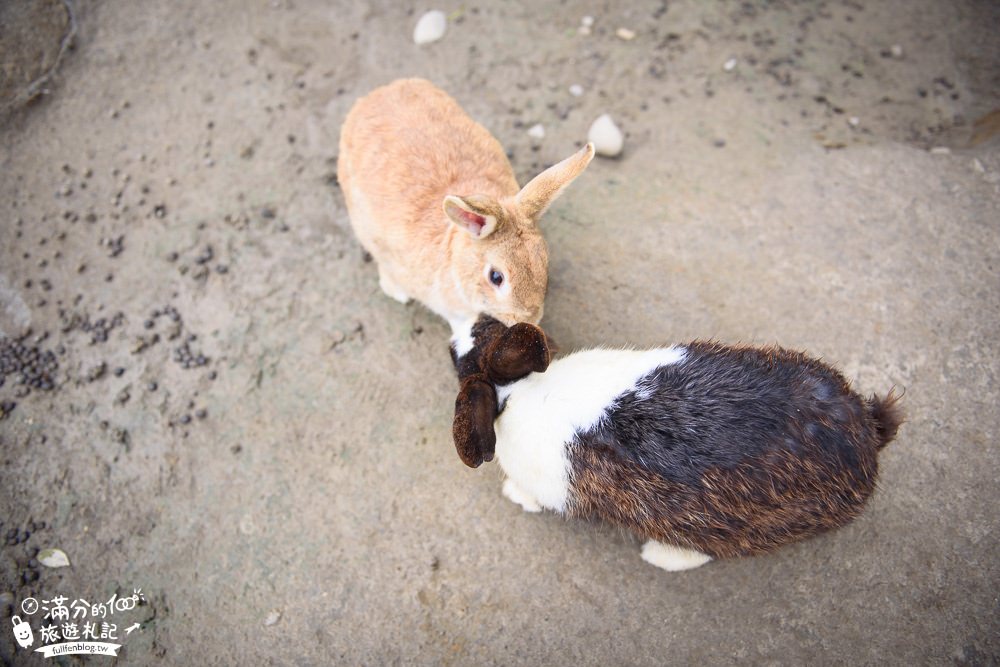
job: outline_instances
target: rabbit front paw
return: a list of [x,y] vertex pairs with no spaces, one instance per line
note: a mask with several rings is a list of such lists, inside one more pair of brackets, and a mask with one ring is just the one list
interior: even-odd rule
[[398,286],[395,282],[384,273],[380,272],[379,285],[384,293],[391,298],[403,304],[409,303],[410,298],[403,289]]
[[514,483],[510,478],[504,481],[502,492],[504,496],[513,502],[521,506],[526,512],[535,513],[540,512],[542,508],[533,498]]

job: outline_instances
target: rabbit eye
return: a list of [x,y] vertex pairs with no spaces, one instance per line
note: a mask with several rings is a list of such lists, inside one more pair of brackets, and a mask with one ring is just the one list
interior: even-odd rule
[[491,269],[489,275],[489,279],[492,284],[498,287],[502,285],[504,280],[503,274],[495,269]]

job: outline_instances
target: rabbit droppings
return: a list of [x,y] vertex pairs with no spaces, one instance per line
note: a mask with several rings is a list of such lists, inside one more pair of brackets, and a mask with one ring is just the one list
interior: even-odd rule
[[505,474],[504,494],[531,513],[545,508],[572,516],[598,518],[634,531],[646,539],[642,559],[672,572],[696,567],[714,558],[759,554],[845,524],[860,514],[876,486],[879,451],[894,438],[902,419],[896,396],[861,398],[837,370],[803,354],[776,347],[726,346],[708,341],[648,350],[594,349],[573,353],[550,363],[547,338],[539,328],[523,323],[510,328],[492,318],[483,318],[452,342],[452,355],[461,383],[452,431],[461,460],[473,467],[496,456]]
[[550,203],[584,170],[595,154],[591,143],[570,157],[542,172],[520,190],[503,147],[486,129],[471,119],[451,97],[428,81],[406,78],[376,89],[355,103],[341,129],[338,176],[356,237],[377,262],[381,289],[400,303],[415,298],[449,322],[454,330],[470,326],[481,311],[507,324],[541,321],[547,281],[548,258],[546,244],[537,222]]

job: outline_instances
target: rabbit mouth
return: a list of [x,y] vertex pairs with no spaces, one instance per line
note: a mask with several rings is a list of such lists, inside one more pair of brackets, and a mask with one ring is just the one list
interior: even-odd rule
[[531,311],[518,311],[516,312],[509,312],[497,314],[492,317],[509,327],[519,323],[526,323],[538,326],[542,318],[542,311],[536,313]]

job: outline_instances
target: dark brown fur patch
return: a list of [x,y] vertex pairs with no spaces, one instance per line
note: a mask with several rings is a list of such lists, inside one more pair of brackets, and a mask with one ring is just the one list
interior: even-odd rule
[[876,430],[879,436],[879,448],[883,447],[894,439],[900,426],[904,420],[904,415],[898,403],[903,395],[896,395],[893,389],[883,399],[876,395],[872,395],[868,402],[870,413],[875,423]]
[[546,370],[550,361],[547,337],[541,329],[530,324],[518,323],[511,327],[496,339],[489,349],[485,359],[484,369],[491,380],[498,384],[504,384],[518,380],[533,372],[542,372]]
[[489,316],[480,316],[472,328],[471,335],[473,342],[473,347],[463,357],[458,357],[454,347],[450,348],[451,357],[460,381],[471,375],[484,372],[484,359],[487,351],[495,340],[501,336],[507,329],[504,324]]
[[573,451],[569,515],[605,520],[639,533],[642,537],[697,550],[716,558],[759,554],[843,525],[859,515],[876,485],[875,456],[866,457],[863,474],[855,477],[833,469],[814,458],[801,459],[787,452],[779,452],[765,460],[747,461],[732,469],[709,469],[697,484],[674,483],[609,450],[583,448]]
[[494,455],[496,440],[493,423],[497,413],[497,400],[494,388],[483,375],[472,375],[463,380],[460,390],[456,399],[453,423],[453,438],[458,454],[463,462],[470,467],[476,468],[485,461],[491,461]]

